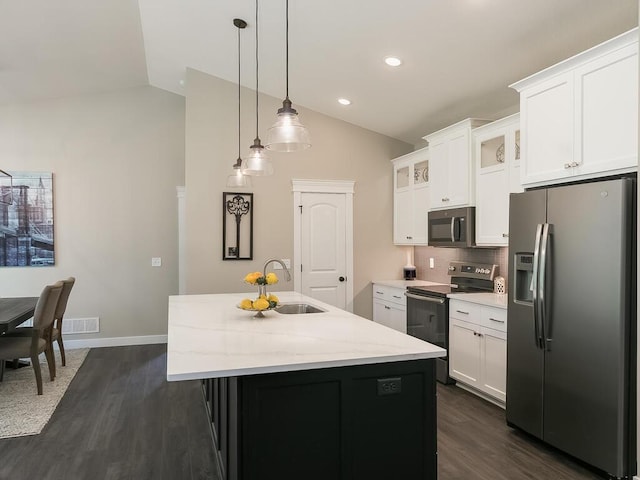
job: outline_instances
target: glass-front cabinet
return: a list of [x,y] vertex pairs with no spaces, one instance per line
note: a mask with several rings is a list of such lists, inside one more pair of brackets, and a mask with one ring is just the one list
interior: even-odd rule
[[429,209],[429,157],[428,148],[423,148],[392,160],[394,168],[394,202],[393,239],[395,244],[406,245],[427,245],[427,213]]
[[519,113],[472,130],[475,153],[476,171],[476,244],[482,246],[503,246],[508,245],[509,199],[509,193],[523,191],[520,181],[520,134]]

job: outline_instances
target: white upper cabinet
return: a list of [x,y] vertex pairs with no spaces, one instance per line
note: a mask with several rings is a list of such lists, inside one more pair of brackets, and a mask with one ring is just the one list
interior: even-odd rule
[[521,180],[524,186],[530,187],[591,178],[637,170],[638,154],[638,34],[637,28],[516,83],[510,86],[519,92],[522,135],[521,149],[522,153]]
[[394,176],[394,225],[393,238],[395,244],[408,245],[427,245],[427,215],[429,208],[429,148],[424,148],[393,160]]
[[429,142],[430,156],[430,205],[432,210],[460,207],[473,205],[475,200],[474,191],[474,167],[472,159],[471,130],[488,122],[488,120],[474,119],[469,118],[422,138]]
[[473,138],[476,176],[476,246],[508,246],[509,202],[509,193],[522,192],[520,181],[520,129],[519,114],[515,114],[483,126],[473,130],[472,134]]

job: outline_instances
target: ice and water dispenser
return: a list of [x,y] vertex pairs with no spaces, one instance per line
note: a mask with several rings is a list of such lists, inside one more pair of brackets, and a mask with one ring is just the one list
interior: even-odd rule
[[533,253],[515,253],[515,280],[514,301],[519,303],[532,304],[533,300],[532,282],[533,282]]

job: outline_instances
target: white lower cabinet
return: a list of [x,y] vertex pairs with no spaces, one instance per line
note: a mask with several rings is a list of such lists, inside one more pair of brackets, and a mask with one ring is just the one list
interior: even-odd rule
[[404,295],[405,289],[392,287],[373,283],[373,321],[399,331],[403,333],[407,333],[406,309],[406,298]]
[[506,398],[506,319],[507,313],[505,309],[452,299],[450,303],[449,334],[449,362],[450,376],[459,382],[491,398],[504,405]]

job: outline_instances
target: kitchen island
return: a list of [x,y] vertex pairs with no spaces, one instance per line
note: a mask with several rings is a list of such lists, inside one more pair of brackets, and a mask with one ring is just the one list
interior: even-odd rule
[[282,304],[303,303],[319,307],[323,312],[302,314],[282,314],[275,311],[264,312],[265,318],[255,318],[254,313],[235,308],[247,294],[190,295],[169,297],[167,376],[168,381],[201,380],[222,476],[228,479],[376,479],[381,478],[436,479],[436,406],[434,358],[446,355],[445,350],[295,292],[276,292]]

